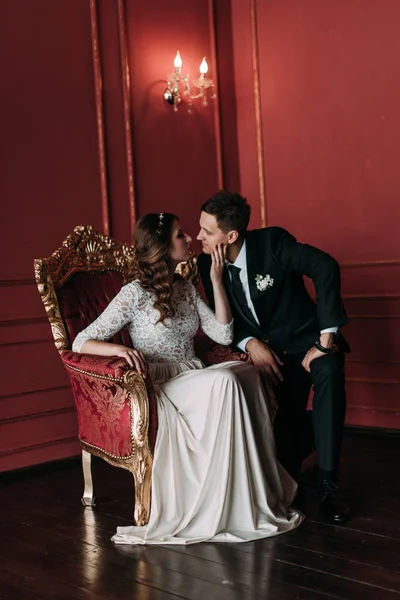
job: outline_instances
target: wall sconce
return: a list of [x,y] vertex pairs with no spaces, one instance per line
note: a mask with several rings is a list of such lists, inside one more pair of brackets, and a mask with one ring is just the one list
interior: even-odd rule
[[[208,105],[207,95],[211,99],[215,99],[216,96],[214,86],[214,81],[210,78],[206,77],[208,70],[208,66],[205,56],[199,67],[200,77],[192,79],[189,74],[182,73],[182,59],[178,50],[174,62],[175,72],[168,76],[167,82],[167,86],[164,92],[164,99],[173,106],[175,113],[182,101],[182,96],[187,98],[188,112],[192,114],[192,108],[193,100],[200,99],[203,107]],[[210,93],[205,92],[210,87]]]

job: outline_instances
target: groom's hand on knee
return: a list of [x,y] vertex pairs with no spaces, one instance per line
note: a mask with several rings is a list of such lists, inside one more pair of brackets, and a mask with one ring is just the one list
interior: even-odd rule
[[312,347],[307,353],[304,358],[302,362],[302,365],[307,372],[311,372],[311,363],[316,359],[327,355],[325,354],[314,347]]
[[283,364],[283,363],[280,359],[271,349],[258,339],[253,338],[246,344],[246,351],[249,353],[251,361],[255,368],[264,375],[272,384],[276,385],[284,380],[280,368]]
[[307,372],[311,372],[311,363],[316,359],[326,356],[330,354],[338,351],[338,347],[335,343],[335,337],[333,333],[323,333],[320,337],[319,343],[320,343],[325,352],[314,346],[310,349],[309,349],[302,362],[302,365]]

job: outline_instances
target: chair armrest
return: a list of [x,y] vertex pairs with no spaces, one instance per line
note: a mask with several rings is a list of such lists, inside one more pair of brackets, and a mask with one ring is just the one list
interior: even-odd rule
[[151,448],[155,447],[158,425],[156,396],[150,379],[143,380],[124,358],[110,357],[76,353],[68,350],[60,354],[69,376],[78,415],[78,424],[79,440],[112,456],[126,458],[133,455],[134,451],[132,444],[132,431],[139,427],[143,428],[143,433],[147,438]]
[[90,354],[83,354],[67,350],[66,350],[61,353],[61,359],[66,367],[72,369],[77,369],[81,371],[85,371],[91,374],[105,377],[109,377],[120,380],[131,368],[127,361],[123,358],[114,356],[112,357],[107,357]]
[[218,364],[229,361],[233,361],[250,362],[250,355],[244,352],[236,350],[230,346],[223,346],[214,342],[209,348],[207,348],[204,354],[204,361],[207,365],[211,365]]
[[197,357],[199,358],[208,366],[232,360],[239,360],[247,363],[250,359],[250,354],[236,350],[231,346],[224,346],[217,343],[212,340],[200,330],[197,333],[195,337],[195,352]]

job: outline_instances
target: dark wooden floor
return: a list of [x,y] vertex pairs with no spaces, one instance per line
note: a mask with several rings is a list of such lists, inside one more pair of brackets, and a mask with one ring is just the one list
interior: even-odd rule
[[0,599],[5,600],[98,600],[102,599],[169,600],[180,598],[195,600],[225,600],[257,598],[279,600],[330,598],[373,600],[400,599],[400,438],[347,433],[344,442],[341,476],[342,487],[353,503],[353,516],[345,526],[336,526],[323,522],[310,477],[305,476],[306,487],[304,510],[308,518],[296,532],[269,539],[236,545],[203,543],[185,547],[117,547],[109,540],[117,525],[129,524],[132,511],[131,482],[129,474],[99,461],[96,465],[98,505],[94,510],[80,506],[81,482],[80,464],[73,462],[55,467],[0,477]]

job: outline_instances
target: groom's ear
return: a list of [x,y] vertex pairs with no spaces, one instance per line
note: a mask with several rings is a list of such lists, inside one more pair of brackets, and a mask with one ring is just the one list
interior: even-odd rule
[[227,237],[228,244],[232,244],[232,243],[236,242],[239,236],[238,231],[234,230],[233,230],[228,233],[228,239]]

